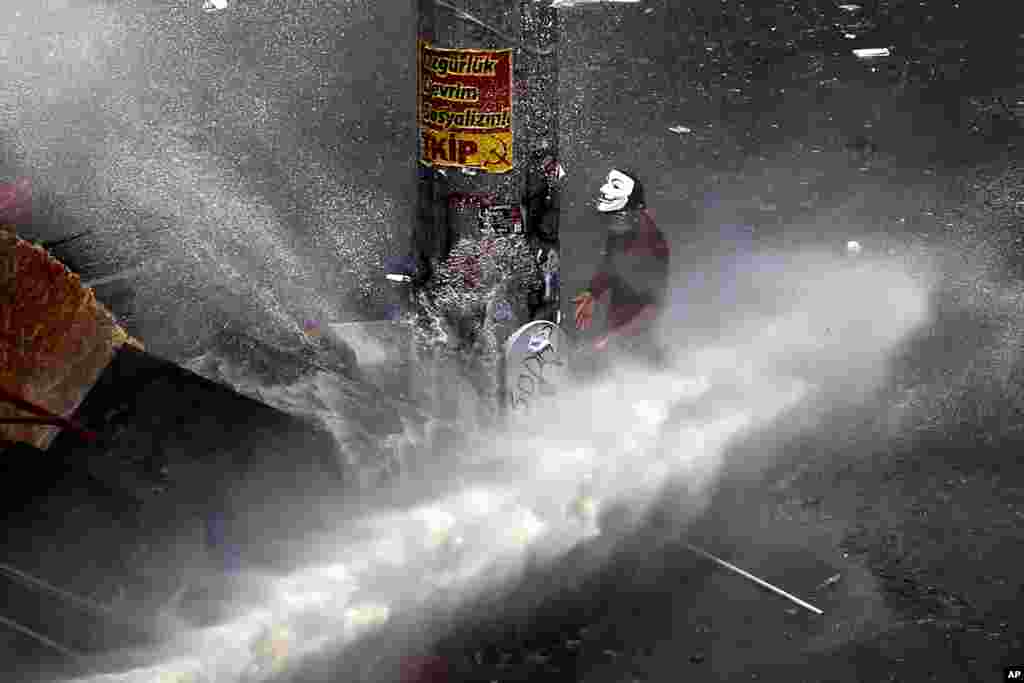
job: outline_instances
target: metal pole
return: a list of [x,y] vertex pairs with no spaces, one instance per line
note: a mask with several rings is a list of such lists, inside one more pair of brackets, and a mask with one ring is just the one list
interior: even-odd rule
[[[549,156],[557,167],[558,145],[557,61],[558,23],[556,10],[529,0],[417,0],[419,13],[416,41],[418,116],[417,167],[418,209],[411,242],[417,273],[413,281],[414,311],[444,333],[430,339],[423,335],[413,341],[426,392],[443,422],[472,422],[485,427],[496,423],[502,407],[502,354],[506,336],[530,320],[549,316],[558,307],[557,296],[546,293],[540,255],[557,251],[557,208],[536,180]],[[474,278],[475,249],[483,253],[495,242],[503,242],[520,271],[537,270],[536,282],[496,284]],[[487,118],[494,126],[474,129],[466,113],[465,124],[442,125],[438,122],[464,112],[509,112],[510,119]],[[463,65],[484,57],[500,65],[492,79],[461,70]],[[458,277],[463,261],[448,258],[454,246],[470,254],[463,278]],[[539,306],[527,290],[544,292],[548,299]],[[474,416],[460,414],[471,405]],[[512,239],[495,239],[511,233]]]
[[0,614],[0,624],[6,625],[13,630],[23,634],[58,652],[63,655],[79,662],[84,661],[84,656],[80,653],[60,644],[17,622]]
[[110,608],[55,586],[30,574],[23,572],[9,565],[0,563],[0,570],[34,587],[53,594],[83,609],[105,617],[114,617],[115,613]]
[[19,409],[42,417],[54,420],[61,427],[77,434],[87,441],[92,442],[96,441],[99,437],[97,433],[82,426],[75,421],[56,414],[1,387],[0,388],[0,402],[12,404]]
[[749,573],[744,570],[713,555],[702,549],[687,543],[685,547],[691,551],[767,589],[787,599],[817,615],[822,615],[823,611],[807,602]]
[[125,279],[133,278],[145,272],[145,268],[138,267],[95,279],[84,283],[82,287],[93,288],[112,282]]

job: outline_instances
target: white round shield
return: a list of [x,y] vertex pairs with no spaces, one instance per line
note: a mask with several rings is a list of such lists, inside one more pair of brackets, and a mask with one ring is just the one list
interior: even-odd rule
[[510,413],[517,414],[530,413],[540,404],[563,389],[569,382],[568,352],[569,348],[568,337],[558,325],[549,321],[539,320],[526,323],[509,337],[505,346],[506,401]]

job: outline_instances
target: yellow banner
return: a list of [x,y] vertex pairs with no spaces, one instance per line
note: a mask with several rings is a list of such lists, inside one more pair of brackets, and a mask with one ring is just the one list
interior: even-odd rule
[[431,166],[451,166],[472,168],[493,173],[503,173],[513,169],[512,86],[512,49],[492,50],[435,48],[420,40],[418,54],[418,86],[421,162]]

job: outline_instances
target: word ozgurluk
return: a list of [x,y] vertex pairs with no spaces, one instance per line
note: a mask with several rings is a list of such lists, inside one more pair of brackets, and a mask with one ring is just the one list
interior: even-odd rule
[[427,165],[467,167],[493,173],[507,172],[513,169],[512,98],[512,49],[491,50],[434,48],[421,40],[419,47],[419,118],[421,137],[420,160]]

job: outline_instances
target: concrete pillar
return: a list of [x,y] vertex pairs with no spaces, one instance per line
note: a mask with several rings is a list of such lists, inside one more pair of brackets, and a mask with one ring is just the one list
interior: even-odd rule
[[[493,426],[501,415],[504,392],[501,380],[504,341],[517,328],[533,319],[553,319],[558,310],[557,264],[558,242],[558,122],[557,67],[558,22],[556,11],[530,0],[417,0],[419,9],[417,57],[419,77],[418,219],[413,228],[415,352],[421,370],[419,387],[442,421],[475,427]],[[454,75],[434,60],[454,58],[456,72],[472,61],[463,53],[447,53],[443,49],[511,50],[511,141],[493,129],[481,137],[459,129],[454,139],[438,118],[447,112],[496,111],[506,103],[500,68],[494,78]],[[480,92],[452,89],[453,85],[480,86]],[[491,118],[484,123],[499,125],[501,118]]]

